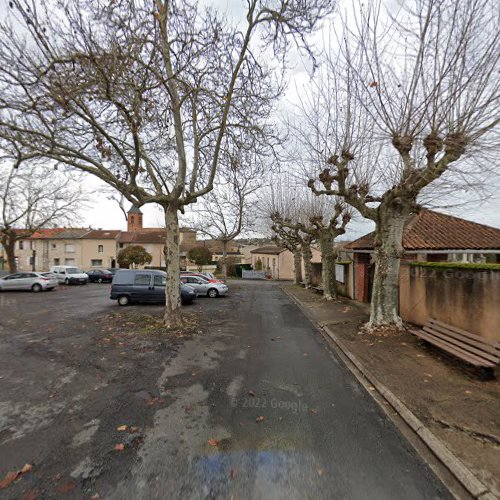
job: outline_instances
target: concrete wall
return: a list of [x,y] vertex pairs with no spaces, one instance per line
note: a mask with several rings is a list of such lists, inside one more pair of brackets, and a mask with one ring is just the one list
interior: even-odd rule
[[500,340],[500,271],[487,270],[455,269],[440,270],[427,267],[412,266],[402,263],[400,275],[400,314],[404,320],[420,325],[424,324],[428,318],[432,317],[449,324],[486,338]]

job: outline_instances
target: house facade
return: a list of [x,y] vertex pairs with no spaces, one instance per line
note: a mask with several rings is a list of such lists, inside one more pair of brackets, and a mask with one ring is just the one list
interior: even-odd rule
[[[410,219],[403,230],[403,251],[402,262],[441,262],[500,263],[500,229],[480,224],[460,218],[440,213],[432,210],[424,209]],[[344,247],[341,260],[353,262],[347,271],[350,275],[352,285],[346,291],[346,295],[362,302],[370,302],[375,267],[374,262],[374,233],[372,232],[352,242]]]
[[[294,280],[294,258],[293,253],[288,250],[272,245],[262,247],[256,248],[250,251],[251,259],[251,263],[254,269],[260,268],[259,260],[262,265],[262,270],[267,271],[268,275],[277,280]],[[321,279],[321,252],[315,247],[311,247],[312,255],[311,264],[312,262],[313,283],[318,284]],[[301,270],[304,274],[304,269]]]
[[[143,215],[139,208],[133,207],[128,211],[127,231],[80,228],[66,228],[40,229],[29,237],[16,242],[16,259],[19,271],[27,271],[31,270],[44,271],[55,265],[71,265],[86,270],[101,268],[118,267],[117,256],[120,250],[131,245],[141,245],[152,255],[153,259],[149,265],[153,267],[165,267],[164,251],[165,229],[161,228],[143,228]],[[181,268],[187,266],[187,254],[189,249],[201,243],[196,238],[196,231],[188,228],[180,228],[180,234]],[[0,260],[6,260],[3,254],[3,250],[0,246]]]

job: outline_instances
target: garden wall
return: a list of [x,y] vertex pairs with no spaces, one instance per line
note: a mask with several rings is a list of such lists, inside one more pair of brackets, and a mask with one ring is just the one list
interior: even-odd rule
[[402,263],[400,277],[400,314],[404,320],[415,324],[422,325],[431,317],[489,339],[500,340],[500,269],[482,269],[417,265]]

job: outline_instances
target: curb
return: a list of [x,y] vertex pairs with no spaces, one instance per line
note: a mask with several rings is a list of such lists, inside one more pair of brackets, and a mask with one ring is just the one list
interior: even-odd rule
[[[346,349],[338,337],[327,325],[317,322],[306,306],[288,290],[280,286],[284,293],[298,306],[313,325],[319,330],[327,335],[341,352],[376,390],[379,394],[395,411],[400,417],[418,436],[432,452],[437,459],[447,468],[454,477],[468,492],[474,498],[482,500],[492,500],[499,499],[462,463],[446,446],[443,442],[432,433],[412,411],[407,408],[405,404],[380,382],[376,378],[372,373],[368,371],[356,357]],[[346,366],[356,378],[360,378],[347,363]]]

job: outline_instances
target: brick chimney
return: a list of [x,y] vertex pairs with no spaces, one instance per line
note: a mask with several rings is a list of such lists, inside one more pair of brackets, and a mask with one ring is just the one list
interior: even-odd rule
[[127,231],[131,232],[138,231],[143,229],[143,221],[142,219],[143,215],[140,209],[134,206],[132,206],[129,210],[127,214],[128,218],[127,225]]

